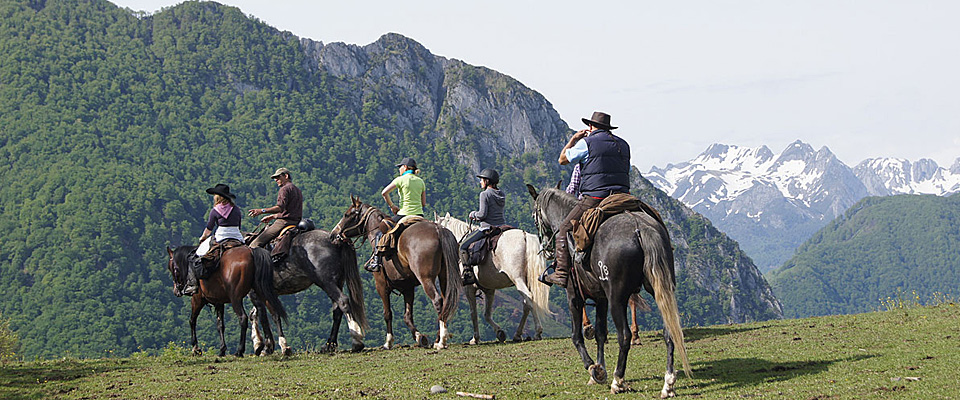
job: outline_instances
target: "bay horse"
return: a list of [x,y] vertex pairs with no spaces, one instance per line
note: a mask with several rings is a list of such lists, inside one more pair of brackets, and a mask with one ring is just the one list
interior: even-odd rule
[[[202,353],[198,345],[196,330],[197,317],[205,304],[212,304],[216,312],[221,343],[219,356],[223,357],[226,353],[224,318],[224,304],[229,303],[237,316],[240,327],[240,339],[236,357],[243,357],[245,350],[245,341],[248,319],[243,304],[243,299],[252,291],[257,297],[251,297],[254,307],[261,310],[266,306],[277,320],[285,320],[288,316],[274,288],[273,282],[272,263],[269,253],[263,249],[253,249],[246,246],[240,246],[226,250],[220,260],[219,267],[206,279],[198,279],[199,287],[196,293],[192,295],[190,323],[192,352],[197,356]],[[198,246],[181,246],[174,249],[167,247],[168,258],[168,269],[174,281],[174,294],[181,297],[192,260],[191,256],[196,250]],[[265,348],[267,354],[274,352],[274,341],[269,329],[268,314],[264,310],[260,315],[260,321],[266,328],[266,340],[260,345],[255,346],[255,351],[258,355]]]
[[[491,319],[496,290],[515,286],[522,297],[523,311],[512,341],[521,341],[526,319],[532,310],[535,326],[534,340],[542,339],[542,327],[541,320],[548,312],[549,288],[536,282],[540,272],[544,269],[545,261],[540,252],[540,243],[536,236],[519,229],[512,229],[503,232],[499,238],[497,247],[490,255],[485,262],[477,266],[477,283],[465,286],[465,292],[470,308],[474,334],[469,344],[478,344],[480,340],[477,312],[477,291],[481,290],[485,297],[484,319],[495,331],[499,342],[506,341],[506,333]],[[435,215],[435,222],[448,229],[461,240],[475,229],[468,223],[455,218],[448,213],[442,217]]]
[[[352,351],[359,351],[364,348],[363,339],[365,330],[369,329],[363,296],[362,283],[358,270],[356,252],[351,243],[337,239],[327,231],[319,230],[311,230],[299,234],[294,238],[286,258],[274,267],[273,281],[275,290],[281,295],[297,293],[315,285],[321,288],[330,299],[333,305],[333,325],[323,352],[334,352],[338,346],[339,327],[345,315],[353,344]],[[281,323],[275,316],[274,321],[278,326],[279,335],[278,344],[281,351],[288,356],[293,351],[287,346]],[[262,341],[258,327],[255,308],[251,312],[251,321],[254,321],[251,332],[255,347]],[[349,288],[349,297],[343,291],[344,283]]]
[[[612,394],[627,390],[624,377],[631,336],[626,319],[628,302],[631,295],[643,289],[653,295],[664,322],[664,340],[667,350],[667,366],[660,398],[674,397],[676,376],[673,355],[676,346],[685,372],[689,378],[690,372],[675,294],[676,287],[673,255],[668,231],[656,219],[644,213],[625,212],[611,217],[603,222],[595,236],[592,249],[581,265],[573,264],[571,278],[566,289],[569,309],[572,320],[572,341],[590,375],[590,383],[602,383],[606,381],[604,346],[607,340],[607,319],[608,307],[616,328],[619,354],[611,388]],[[535,209],[534,216],[542,242],[553,241],[552,236],[577,202],[577,198],[557,188],[548,188],[539,192],[528,183],[527,188],[534,200]],[[597,364],[593,362],[585,347],[581,326],[585,298],[592,298],[596,304]],[[578,276],[586,274],[586,268],[595,275],[599,284],[591,284],[589,280],[579,280]]]
[[[385,258],[380,271],[373,273],[377,291],[382,300],[387,333],[383,349],[393,348],[392,315],[389,296],[394,289],[403,295],[405,306],[404,321],[410,330],[415,342],[422,347],[428,347],[427,338],[418,331],[414,324],[413,315],[414,288],[421,284],[424,292],[431,301],[438,314],[439,332],[434,348],[439,349],[446,348],[451,335],[448,331],[448,324],[457,308],[460,293],[462,289],[458,265],[459,256],[456,238],[450,231],[431,221],[424,220],[410,225],[401,233],[397,246],[397,263],[391,258]],[[348,238],[362,237],[372,243],[382,221],[389,218],[384,212],[351,196],[352,203],[331,233]]]

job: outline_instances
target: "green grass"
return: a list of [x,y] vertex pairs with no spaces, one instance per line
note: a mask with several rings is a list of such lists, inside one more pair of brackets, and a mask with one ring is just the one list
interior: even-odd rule
[[[496,395],[497,399],[526,398],[656,398],[662,385],[665,358],[663,342],[656,332],[643,332],[643,344],[632,349],[625,379],[635,392],[610,396],[608,385],[586,386],[587,377],[568,338],[513,344],[454,345],[443,351],[404,347],[389,351],[368,350],[361,353],[299,354],[285,359],[278,356],[242,358],[186,355],[186,350],[175,346],[162,350],[160,355],[115,359],[6,362],[0,370],[0,398],[220,398],[387,398],[460,399],[452,392],[461,391]],[[870,399],[874,398],[943,399],[960,397],[960,306],[950,303],[932,307],[908,308],[862,314],[685,329],[694,378],[679,377],[676,395],[683,398]],[[608,343],[608,367],[612,376],[616,358],[616,346]],[[451,393],[432,395],[428,389],[438,383]]]

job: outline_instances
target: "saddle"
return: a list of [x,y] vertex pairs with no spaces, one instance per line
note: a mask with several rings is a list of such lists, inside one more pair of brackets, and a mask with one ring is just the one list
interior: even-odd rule
[[416,223],[427,220],[420,216],[411,215],[413,216],[406,216],[399,221],[383,234],[376,245],[377,253],[385,258],[389,258],[396,250],[400,236],[406,228]]
[[585,211],[579,220],[572,221],[573,227],[571,231],[577,252],[586,252],[592,245],[596,233],[602,223],[611,217],[626,212],[643,212],[649,215],[665,227],[663,220],[657,211],[639,199],[629,194],[618,193],[608,196],[599,203],[597,207]]
[[[296,225],[288,225],[283,228],[277,237],[267,244],[266,249],[270,251],[271,259],[275,265],[283,261],[287,256],[292,245],[293,240],[298,234],[315,229],[315,225],[312,220],[308,218],[304,218]],[[246,234],[244,243],[248,245],[266,228],[266,225],[262,225],[254,231]]]
[[499,226],[492,226],[487,231],[484,238],[473,243],[469,246],[467,251],[468,257],[465,266],[479,265],[485,262],[493,251],[495,251],[500,237],[504,231],[517,228],[509,225],[501,225]]
[[200,258],[200,262],[194,264],[194,273],[198,279],[207,279],[219,267],[220,259],[225,252],[230,249],[236,247],[242,246],[245,244],[235,239],[227,239],[223,241],[214,243],[205,255]]

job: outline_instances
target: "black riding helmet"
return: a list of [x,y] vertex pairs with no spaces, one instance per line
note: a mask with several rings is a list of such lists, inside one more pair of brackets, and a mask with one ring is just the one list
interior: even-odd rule
[[476,177],[480,178],[484,178],[488,180],[489,184],[493,185],[497,185],[499,182],[499,173],[495,170],[491,168],[488,168],[481,171]]

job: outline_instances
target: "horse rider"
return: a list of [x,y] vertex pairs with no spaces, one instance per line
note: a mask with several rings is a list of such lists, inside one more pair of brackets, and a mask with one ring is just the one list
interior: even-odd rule
[[479,210],[471,211],[468,216],[470,220],[479,221],[480,228],[464,237],[460,246],[460,254],[461,262],[464,266],[462,277],[464,286],[477,282],[472,267],[466,265],[468,258],[468,249],[471,244],[484,238],[491,227],[505,224],[504,212],[505,198],[504,192],[498,188],[499,174],[496,170],[488,168],[483,170],[476,176],[479,180],[482,190],[479,196]]
[[[196,251],[197,261],[207,253],[213,245],[228,240],[234,240],[243,241],[243,236],[240,230],[242,215],[235,203],[236,196],[230,192],[229,186],[224,184],[217,184],[213,187],[206,189],[206,193],[213,195],[214,205],[208,215],[206,226],[199,240],[199,245]],[[195,276],[191,273],[183,293],[188,296],[196,293],[197,285]]]
[[[396,166],[401,174],[382,189],[381,194],[394,216],[390,218],[395,224],[406,216],[424,216],[423,207],[425,203],[425,182],[418,176],[419,172],[416,162],[413,158],[405,157]],[[379,271],[382,265],[376,246],[387,227],[383,226],[377,233],[373,242],[374,250],[369,261],[364,268],[371,272]],[[392,201],[390,193],[395,190],[399,191],[400,207],[396,206]]]
[[282,167],[277,169],[271,177],[279,187],[276,205],[266,208],[252,209],[248,210],[248,215],[254,217],[264,214],[271,214],[261,218],[261,223],[274,222],[269,226],[250,243],[250,247],[262,247],[269,243],[278,236],[286,226],[298,224],[302,218],[303,200],[301,190],[293,184],[290,172],[287,168]]
[[618,127],[610,125],[610,115],[599,111],[593,113],[590,119],[582,118],[588,129],[578,131],[571,138],[560,153],[558,161],[561,165],[576,163],[580,165],[581,171],[579,190],[580,200],[564,219],[557,232],[555,241],[556,261],[555,272],[544,277],[545,282],[566,287],[570,266],[570,254],[568,250],[567,235],[572,228],[572,221],[580,218],[587,209],[594,208],[607,196],[617,193],[629,193],[630,151],[628,142],[610,132]]

